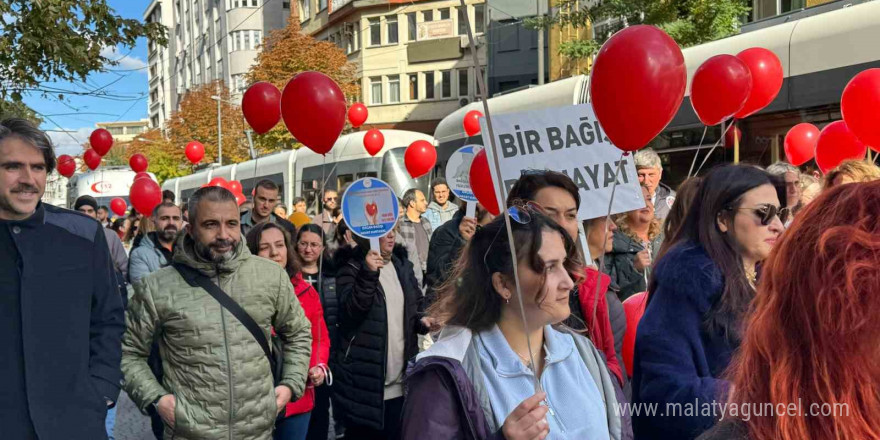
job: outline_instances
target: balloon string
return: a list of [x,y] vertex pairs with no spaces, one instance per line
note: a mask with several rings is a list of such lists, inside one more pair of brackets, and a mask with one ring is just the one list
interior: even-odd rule
[[694,158],[693,157],[692,163],[689,170],[688,177],[688,178],[692,176],[692,173],[698,157],[699,156],[699,152],[704,140],[707,133],[708,127],[709,126],[704,126],[704,131],[700,140],[697,146]]
[[[346,135],[346,139],[341,150],[335,157],[333,166],[327,174],[326,179],[324,179],[323,168],[322,169],[322,192],[324,187],[329,179],[333,174],[339,164],[339,160],[346,150],[352,134],[348,134],[350,135]],[[326,155],[325,158],[326,161]]]
[[612,188],[611,196],[608,205],[608,209],[605,218],[602,244],[598,259],[599,259],[598,272],[596,279],[596,285],[592,308],[592,317],[590,323],[596,322],[598,299],[600,294],[601,276],[604,272],[605,266],[605,261],[604,257],[606,252],[606,245],[608,236],[610,216],[620,173],[623,167],[623,158],[630,153],[625,152],[621,155],[615,175],[615,179]]
[[716,142],[710,150],[699,167],[694,175],[695,176],[697,175],[705,164],[712,153],[720,143],[725,137],[727,133],[736,123],[732,121],[726,128],[721,137]]

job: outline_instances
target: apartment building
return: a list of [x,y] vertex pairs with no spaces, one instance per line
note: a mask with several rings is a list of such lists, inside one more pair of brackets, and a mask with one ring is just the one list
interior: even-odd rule
[[234,99],[239,99],[245,88],[244,76],[256,59],[263,37],[272,30],[284,27],[290,15],[290,2],[278,0],[152,0],[144,13],[144,21],[162,23],[167,29],[168,45],[162,48],[152,40],[148,42],[148,72],[149,92],[148,109],[150,126],[154,128],[163,126],[188,90],[218,79],[224,81],[233,92]]
[[[456,0],[426,1],[410,1],[332,0],[299,0],[295,13],[301,21],[303,32],[321,40],[333,42],[343,50],[357,67],[362,91],[361,99],[370,109],[369,127],[390,128],[431,133],[442,118],[479,97],[476,74],[486,78],[487,46],[485,37],[487,18],[486,3],[482,0],[468,0],[464,9]],[[466,31],[466,24],[469,19],[477,40],[478,63],[474,63]]]
[[115,142],[118,143],[127,143],[132,141],[150,128],[150,123],[149,119],[142,119],[137,121],[99,122],[95,124],[97,128],[104,128],[112,135]]

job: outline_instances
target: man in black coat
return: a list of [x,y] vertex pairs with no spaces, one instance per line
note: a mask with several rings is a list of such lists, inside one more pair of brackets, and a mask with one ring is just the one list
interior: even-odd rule
[[477,229],[493,220],[494,216],[487,211],[478,203],[475,212],[475,217],[465,217],[466,203],[462,204],[451,220],[445,223],[433,232],[428,253],[426,280],[427,289],[426,296],[426,309],[437,300],[437,290],[448,277],[465,244],[469,241]]
[[43,440],[63,439],[82,440],[106,439],[105,419],[108,408],[114,405],[120,389],[121,338],[124,331],[123,310],[105,235],[99,223],[85,215],[41,203],[48,174],[55,168],[56,160],[49,138],[27,120],[8,119],[0,122],[0,423],[3,438],[22,440],[38,439]]

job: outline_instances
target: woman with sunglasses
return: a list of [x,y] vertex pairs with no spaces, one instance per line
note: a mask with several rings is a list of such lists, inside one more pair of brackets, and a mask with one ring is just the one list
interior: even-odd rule
[[315,388],[324,383],[328,369],[327,365],[329,354],[330,340],[324,319],[322,306],[317,293],[308,282],[304,281],[300,274],[300,269],[297,257],[292,246],[288,233],[275,223],[265,222],[259,224],[249,231],[246,237],[247,246],[252,254],[274,261],[284,268],[290,277],[297,298],[311,324],[312,340],[312,347],[309,365],[309,377],[304,395],[297,401],[288,403],[277,422],[274,436],[274,440],[302,440],[306,438],[312,409],[315,405]]
[[[562,227],[527,204],[509,207],[513,239],[517,246],[515,259],[511,255],[505,218],[497,218],[476,232],[464,249],[448,282],[442,286],[438,301],[429,309],[429,316],[444,326],[438,341],[415,359],[407,374],[407,393],[403,421],[403,439],[507,439],[621,439],[620,417],[614,413],[617,402],[613,376],[609,373],[601,354],[585,336],[560,325],[570,314],[569,295],[584,266],[577,259],[573,241]],[[542,392],[535,393],[535,383],[540,383]],[[522,296],[517,295],[516,276]]]
[[724,401],[729,385],[721,376],[740,342],[742,318],[755,294],[757,264],[767,258],[784,227],[779,218],[780,200],[785,200],[785,186],[779,179],[756,167],[744,165],[727,165],[715,169],[706,175],[674,242],[677,243],[656,263],[649,288],[650,296],[644,315],[639,324],[634,353],[633,404],[657,405],[661,408],[682,407],[678,414],[633,415],[633,428],[638,439],[693,439],[711,427],[720,416],[704,410],[705,406]]
[[[339,308],[339,304],[336,289],[336,281],[330,260],[324,251],[325,249],[322,226],[310,223],[304,225],[298,230],[296,238],[296,250],[302,264],[301,269],[302,278],[316,290],[319,296],[323,311],[323,316],[329,333],[330,353],[329,359],[334,359],[334,352],[338,347],[337,331]],[[333,384],[328,376],[323,385],[315,386],[315,406],[310,417],[307,440],[317,439],[326,440],[329,427],[330,398],[331,394],[329,386]]]

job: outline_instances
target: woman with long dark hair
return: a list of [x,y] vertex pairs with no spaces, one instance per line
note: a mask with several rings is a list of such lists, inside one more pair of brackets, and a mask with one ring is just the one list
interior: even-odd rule
[[[620,417],[614,412],[617,403],[614,377],[609,373],[601,354],[585,336],[559,325],[570,315],[569,296],[583,270],[572,240],[563,227],[526,204],[510,208],[513,240],[517,245],[515,258],[511,255],[505,218],[499,217],[475,233],[428,315],[443,326],[439,340],[417,358],[407,375],[407,393],[403,421],[403,439],[505,439],[509,440],[555,438],[590,439],[621,439]],[[544,392],[535,393],[535,382],[540,382]],[[517,296],[516,276],[519,280],[521,297]]]
[[311,285],[302,279],[298,259],[287,232],[274,222],[265,222],[259,224],[249,231],[246,237],[246,243],[252,254],[274,261],[285,268],[289,276],[298,300],[311,324],[312,340],[312,349],[309,367],[309,378],[303,397],[296,401],[288,403],[282,414],[283,418],[276,423],[275,440],[302,440],[306,438],[311,412],[315,404],[315,387],[322,385],[326,376],[330,342],[323,315],[323,310],[317,293]]
[[661,229],[664,239],[655,257],[654,261],[659,261],[666,252],[678,241],[679,231],[686,217],[692,203],[698,192],[703,179],[702,177],[696,176],[689,178],[682,182],[676,191],[676,195],[675,200],[666,217],[663,221]]
[[729,410],[722,422],[701,438],[707,440],[823,440],[880,438],[880,396],[877,392],[880,370],[877,364],[880,329],[876,319],[880,314],[880,211],[880,181],[839,186],[825,192],[803,210],[783,236],[762,268],[762,281],[751,307],[743,343],[728,373],[734,385],[730,403],[737,405],[738,415]]
[[636,334],[633,382],[633,403],[655,404],[662,408],[681,407],[683,411],[651,415],[633,415],[633,426],[638,439],[693,439],[712,426],[718,418],[703,408],[725,398],[729,384],[720,378],[741,340],[741,323],[749,303],[755,294],[757,264],[768,256],[783,228],[779,215],[786,189],[777,179],[757,167],[742,165],[727,165],[715,169],[706,175],[680,231],[680,241],[656,263],[650,290],[650,298]]

